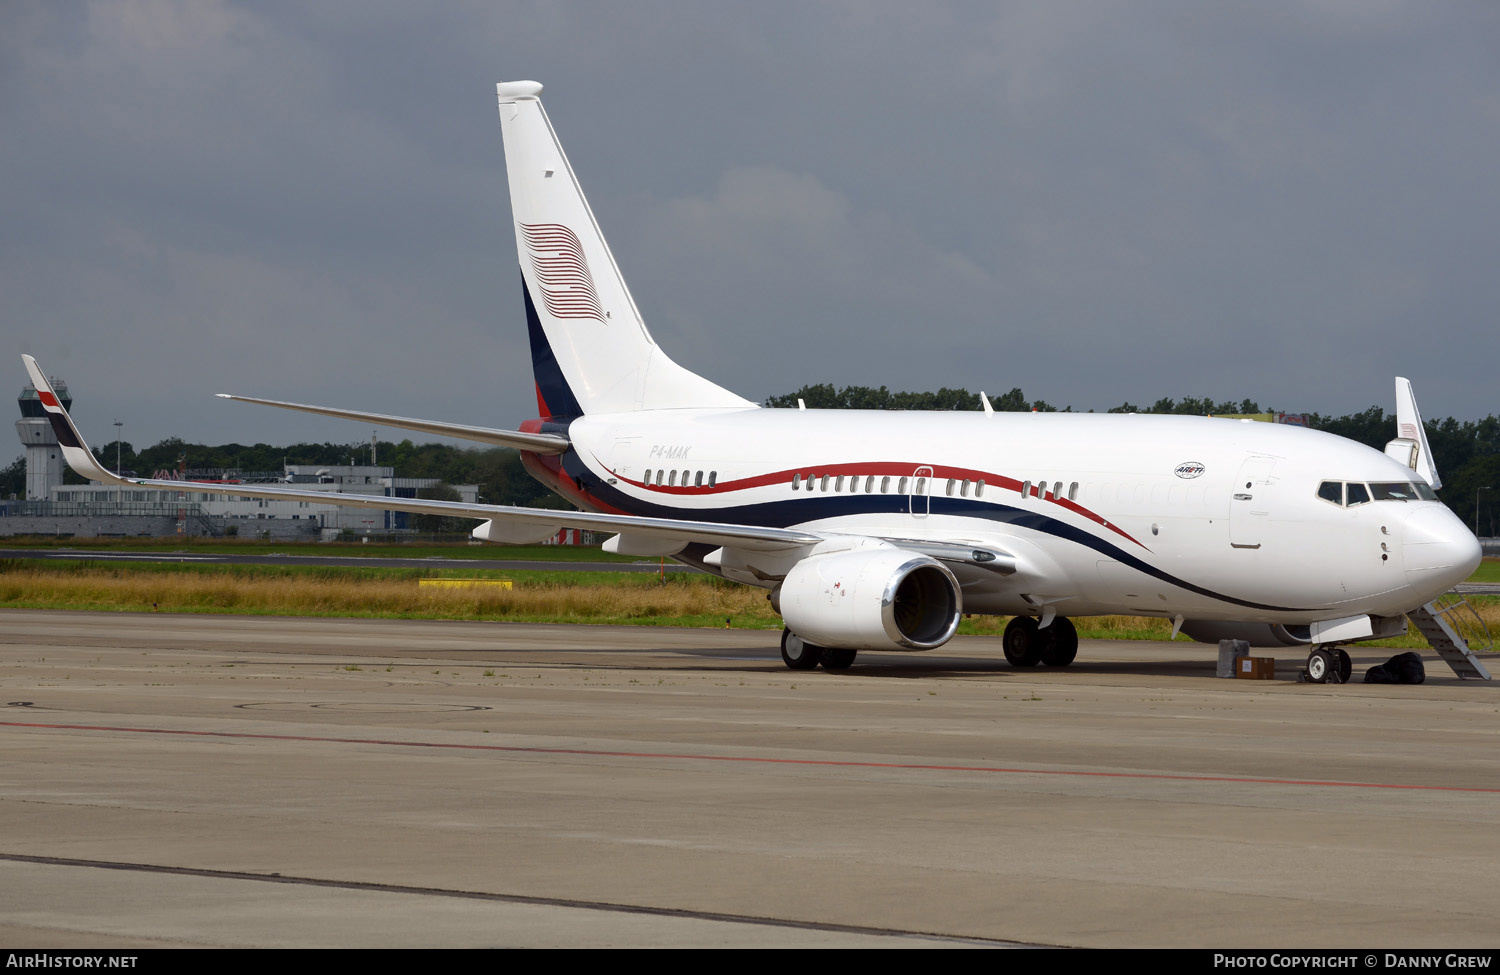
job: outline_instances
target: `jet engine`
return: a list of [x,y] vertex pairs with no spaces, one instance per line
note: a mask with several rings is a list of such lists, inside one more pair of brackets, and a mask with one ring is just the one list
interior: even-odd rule
[[860,650],[928,650],[945,644],[955,632],[962,612],[961,590],[951,570],[931,557],[895,549],[866,549],[812,556],[795,564],[774,595],[777,607],[789,629],[806,642],[825,647]]

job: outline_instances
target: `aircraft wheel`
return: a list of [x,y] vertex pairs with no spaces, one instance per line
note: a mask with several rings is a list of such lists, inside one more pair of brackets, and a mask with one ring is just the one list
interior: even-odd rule
[[1329,647],[1333,652],[1335,668],[1334,673],[1338,675],[1338,683],[1343,684],[1349,683],[1349,675],[1354,673],[1354,661],[1349,659],[1349,653],[1342,647]]
[[1036,618],[1028,616],[1017,616],[1012,619],[1005,629],[1002,639],[1002,645],[1005,657],[1012,666],[1021,667],[1033,667],[1042,660],[1042,642],[1038,626],[1039,622]]
[[1309,654],[1306,667],[1307,674],[1310,681],[1316,683],[1326,683],[1338,671],[1334,653],[1321,647],[1314,650]]
[[781,640],[781,655],[786,666],[793,670],[810,670],[816,668],[822,660],[823,652],[822,648],[804,641],[784,627]]
[[1066,667],[1075,660],[1078,649],[1078,637],[1076,628],[1067,617],[1056,617],[1046,630],[1039,630],[1037,635],[1044,638],[1041,654],[1041,662],[1048,667]]
[[849,668],[856,659],[857,651],[852,649],[822,648],[821,664],[825,670],[834,671],[841,671]]

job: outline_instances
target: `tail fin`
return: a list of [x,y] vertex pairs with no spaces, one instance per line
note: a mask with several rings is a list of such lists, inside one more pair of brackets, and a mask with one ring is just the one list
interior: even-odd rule
[[539,100],[540,83],[521,81],[496,85],[539,404],[543,415],[564,417],[592,413],[681,408],[750,407],[754,404],[677,365],[655,344],[639,313]]

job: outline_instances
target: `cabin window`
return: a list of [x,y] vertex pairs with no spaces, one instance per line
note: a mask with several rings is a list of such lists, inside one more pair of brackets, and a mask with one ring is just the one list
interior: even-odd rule
[[676,469],[669,472],[669,478],[668,482],[669,486],[675,486],[676,482],[677,473]]
[[652,473],[649,469],[645,471],[643,482],[643,486],[650,486],[651,482],[651,477]]
[[835,481],[834,490],[837,493],[843,491],[844,477],[845,476],[841,475],[836,477]]
[[703,483],[703,472],[700,470],[695,473],[694,484],[695,487],[701,487]]
[[1062,497],[1062,481],[1054,482],[1053,491],[1054,500]]
[[865,487],[865,493],[873,493],[874,489],[874,483],[875,479],[873,475],[869,475],[866,480]]
[[716,482],[716,471],[710,471],[708,479],[708,487],[713,488]]
[[971,484],[970,479],[963,479],[960,489],[960,497],[968,497]]
[[916,481],[916,493],[920,495],[926,493],[927,487],[927,477],[918,477]]
[[800,489],[800,481],[801,475],[799,473],[793,475],[791,483],[792,490],[796,491]]
[[1069,501],[1076,501],[1079,490],[1079,482],[1072,482],[1069,489],[1068,498]]
[[880,489],[882,494],[889,493],[890,480],[890,476],[883,476]]
[[1021,492],[1023,497],[1031,495],[1031,483],[1029,480],[1022,483]]
[[1320,484],[1317,492],[1318,498],[1336,505],[1343,505],[1343,483],[1338,481],[1325,481]]
[[820,491],[827,492],[829,484],[829,476],[825,474],[820,478]]
[[1370,502],[1370,495],[1364,484],[1360,483],[1350,483],[1346,485],[1346,505],[1351,507]]
[[662,469],[658,469],[656,473],[656,482],[659,486],[665,484],[665,473]]
[[900,478],[898,488],[898,493],[906,494],[909,480],[909,478],[904,476]]
[[951,497],[954,493],[956,483],[955,479],[951,478],[947,480],[946,490],[946,494]]

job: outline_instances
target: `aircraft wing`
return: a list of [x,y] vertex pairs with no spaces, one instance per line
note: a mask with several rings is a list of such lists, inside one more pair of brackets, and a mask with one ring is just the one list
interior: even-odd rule
[[574,528],[677,540],[754,550],[782,550],[814,545],[832,535],[799,530],[614,514],[384,497],[247,484],[211,483],[122,477],[104,468],[95,458],[34,359],[23,353],[23,359],[69,466],[81,476],[104,483],[172,491],[204,491],[223,495],[297,501],[487,520],[523,526]]
[[558,435],[497,429],[340,409],[220,393],[219,398],[347,419],[524,450],[541,454],[561,454],[570,446],[567,438]]

